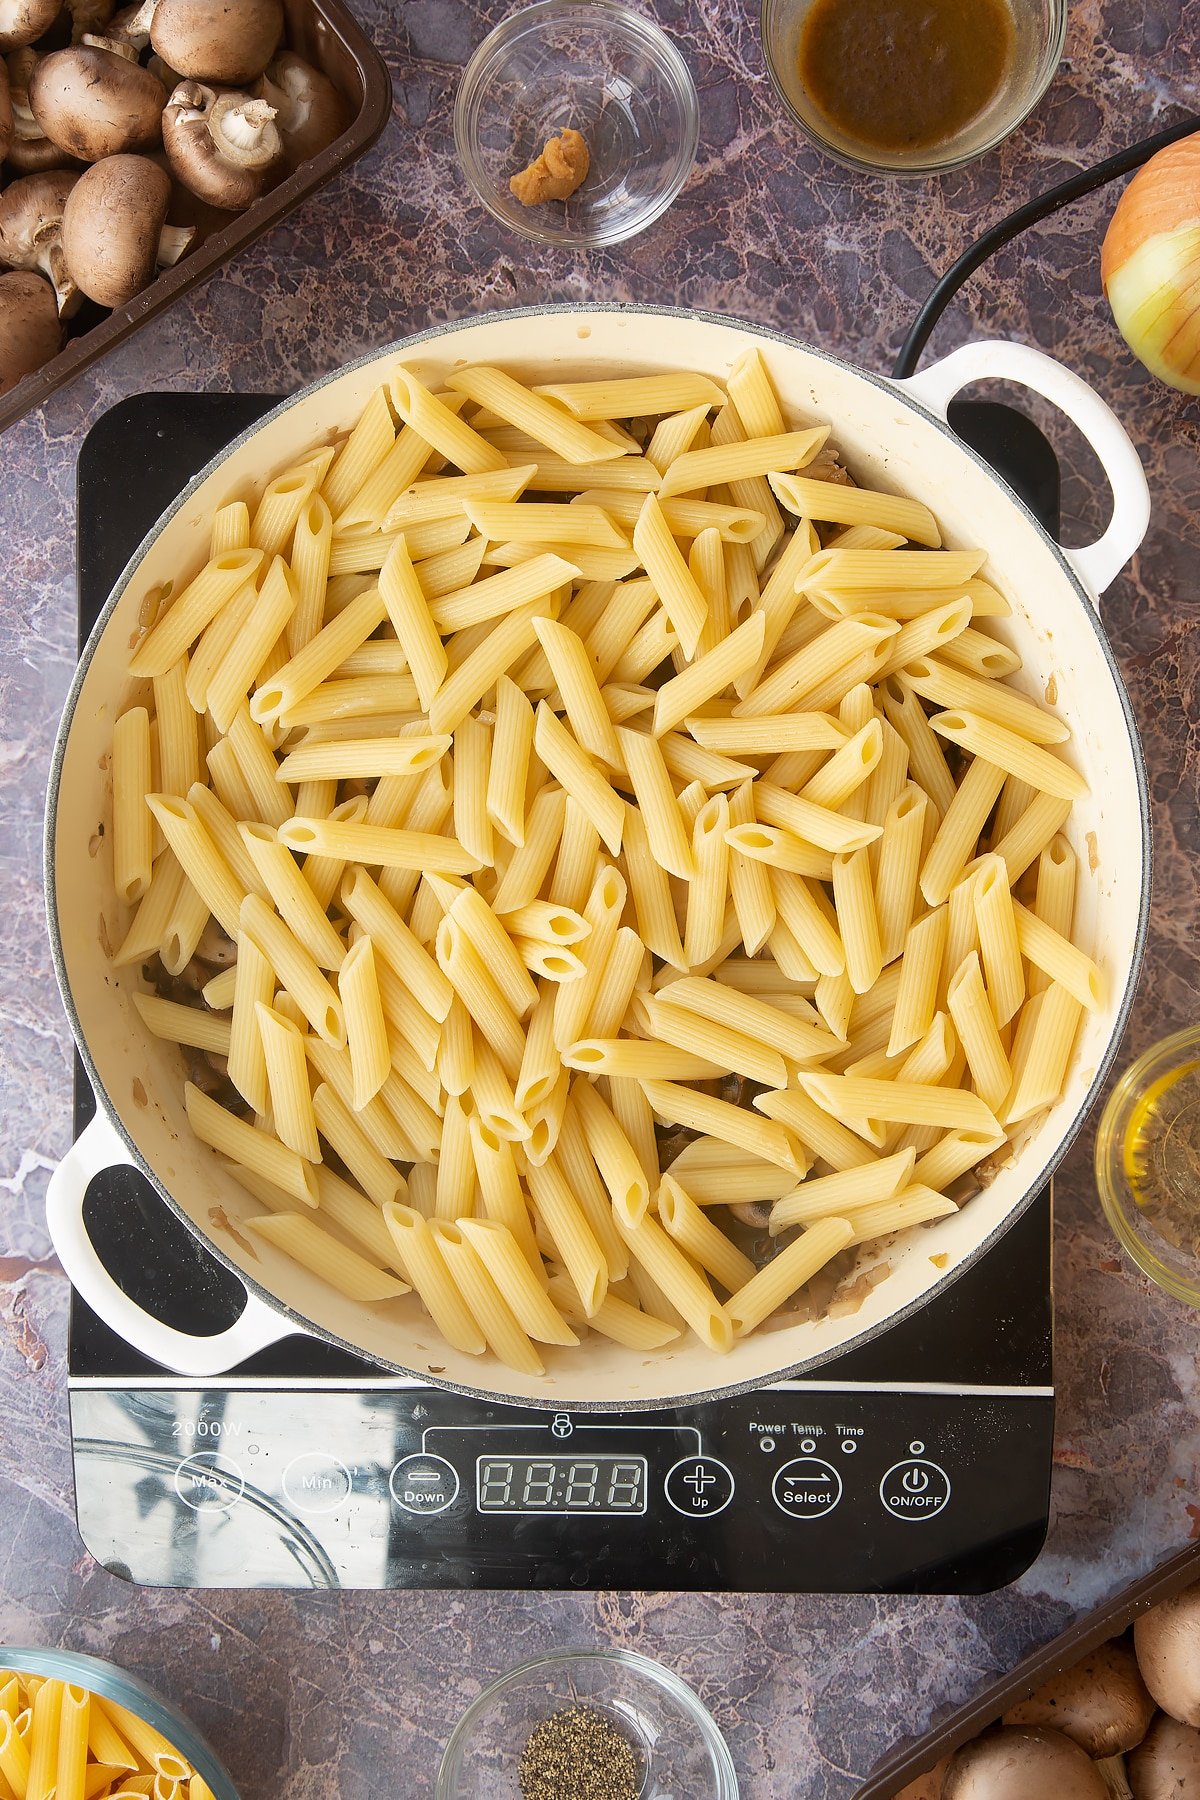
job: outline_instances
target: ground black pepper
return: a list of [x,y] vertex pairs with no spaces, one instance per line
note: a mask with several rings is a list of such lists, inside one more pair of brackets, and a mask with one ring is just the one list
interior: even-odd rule
[[518,1766],[522,1800],[637,1800],[640,1787],[639,1761],[628,1739],[603,1712],[577,1704],[550,1715],[531,1732]]

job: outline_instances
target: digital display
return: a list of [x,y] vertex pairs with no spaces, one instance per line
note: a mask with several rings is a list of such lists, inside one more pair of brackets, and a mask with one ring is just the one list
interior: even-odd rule
[[647,1464],[644,1457],[603,1455],[592,1457],[564,1457],[495,1456],[477,1458],[477,1506],[481,1513],[643,1514],[646,1510]]

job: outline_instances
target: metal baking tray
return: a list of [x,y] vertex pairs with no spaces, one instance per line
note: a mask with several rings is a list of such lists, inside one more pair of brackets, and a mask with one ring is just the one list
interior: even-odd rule
[[68,340],[59,354],[0,400],[0,431],[43,402],[87,367],[261,236],[370,147],[381,134],[391,113],[391,80],[380,53],[341,0],[284,0],[286,45],[323,71],[350,104],[351,123],[338,139],[195,248],[178,265],[161,273],[139,296]]
[[875,1768],[857,1792],[855,1800],[890,1800],[947,1755],[995,1723],[1009,1707],[1027,1698],[1052,1677],[1067,1670],[1100,1645],[1123,1634],[1140,1614],[1200,1581],[1200,1547],[1200,1542],[1174,1554],[1022,1661],[1015,1668],[919,1739],[899,1746]]

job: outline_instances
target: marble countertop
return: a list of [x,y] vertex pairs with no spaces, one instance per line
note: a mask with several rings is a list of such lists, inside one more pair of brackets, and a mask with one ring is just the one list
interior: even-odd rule
[[[0,1078],[0,1641],[65,1645],[116,1659],[185,1706],[218,1748],[245,1800],[354,1800],[387,1790],[429,1800],[440,1749],[462,1708],[494,1674],[553,1644],[620,1643],[664,1660],[696,1686],[729,1737],[746,1800],[844,1800],[891,1742],[918,1731],[1068,1620],[1200,1531],[1200,1388],[1195,1317],[1153,1289],[1120,1258],[1099,1217],[1085,1132],[1058,1180],[1055,1262],[1059,1412],[1052,1529],[1043,1555],[1013,1590],[965,1599],[630,1595],[176,1593],[133,1590],[96,1567],[75,1534],[64,1386],[66,1282],[48,1249],[41,1213],[48,1174],[70,1137],[70,1042],[48,957],[40,879],[41,818],[50,747],[74,660],[73,482],[76,454],[89,425],[126,394],[155,388],[289,389],[363,351],[432,321],[520,303],[601,298],[700,305],[779,327],[883,372],[931,281],[978,230],[1032,193],[1199,103],[1200,14],[1178,0],[1073,0],[1066,59],[1038,113],[996,155],[940,182],[899,185],[849,174],[817,157],[785,119],[765,75],[755,9],[744,0],[662,0],[651,9],[680,42],[699,86],[703,121],[698,165],[676,206],[644,236],[603,255],[549,253],[504,236],[464,192],[454,164],[449,114],[461,64],[505,5],[446,0],[355,0],[393,71],[395,115],[379,147],[254,248],[6,436],[0,492],[0,867],[7,925]],[[1155,515],[1142,551],[1105,599],[1104,614],[1144,737],[1157,835],[1152,935],[1125,1056],[1197,1017],[1200,844],[1199,409],[1148,378],[1119,341],[1099,291],[1098,250],[1112,192],[1081,204],[994,259],[938,329],[935,351],[982,332],[1038,343],[1088,378],[1126,420],[1150,475]],[[1071,542],[1093,537],[1107,506],[1097,469],[1065,430]]]

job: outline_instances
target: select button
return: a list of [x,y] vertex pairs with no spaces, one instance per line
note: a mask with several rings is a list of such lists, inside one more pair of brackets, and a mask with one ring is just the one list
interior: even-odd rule
[[389,1481],[392,1497],[398,1506],[412,1515],[435,1515],[446,1511],[457,1498],[460,1485],[458,1473],[452,1464],[440,1457],[419,1453],[406,1456],[392,1468]]
[[843,1484],[839,1471],[827,1461],[811,1456],[789,1461],[777,1471],[772,1484],[772,1493],[775,1503],[788,1517],[798,1520],[812,1520],[822,1518],[833,1512],[842,1498]]

